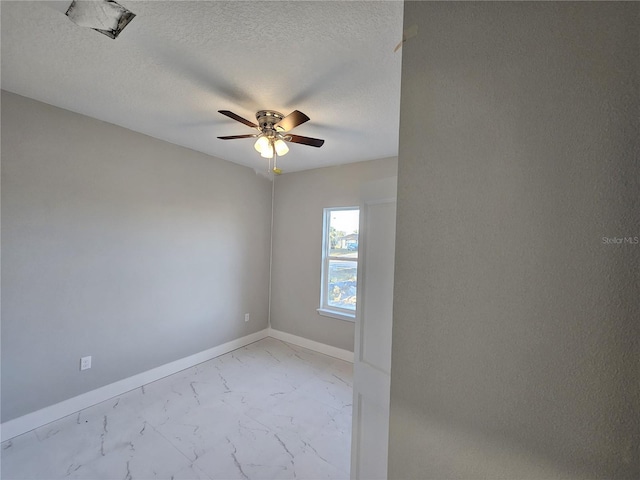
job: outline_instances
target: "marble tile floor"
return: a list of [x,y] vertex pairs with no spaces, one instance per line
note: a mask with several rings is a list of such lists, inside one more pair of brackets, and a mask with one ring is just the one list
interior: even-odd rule
[[1,448],[1,478],[5,480],[33,479],[132,480],[140,479],[207,480],[226,479],[349,479],[352,406],[352,364],[271,338],[267,338],[114,398],[2,443]]

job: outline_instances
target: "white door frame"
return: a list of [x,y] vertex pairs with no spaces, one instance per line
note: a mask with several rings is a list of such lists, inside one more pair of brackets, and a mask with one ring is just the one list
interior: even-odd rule
[[[387,478],[388,430],[390,393],[391,311],[393,296],[393,277],[395,226],[395,211],[397,176],[365,184],[361,190],[360,211],[357,300],[358,306],[356,313],[354,355],[354,386],[351,473],[351,479],[366,480],[373,478]],[[394,215],[385,221],[393,220],[391,238],[369,238],[367,220],[372,215],[390,215]],[[378,342],[383,342],[380,354],[365,351],[365,334],[374,335],[384,331],[384,339],[377,337]],[[392,280],[379,278],[381,268]],[[385,305],[383,318],[377,307]],[[367,252],[377,252],[375,257],[367,256]],[[373,298],[367,299],[367,292],[371,293]],[[367,318],[373,320],[375,316],[375,322],[366,322]],[[380,253],[387,257],[379,258]],[[385,208],[388,204],[393,210]],[[368,313],[368,308],[374,309]]]

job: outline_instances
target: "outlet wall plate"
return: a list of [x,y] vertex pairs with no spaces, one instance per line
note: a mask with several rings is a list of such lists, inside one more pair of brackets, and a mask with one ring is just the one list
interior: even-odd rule
[[250,318],[250,314],[248,313],[246,313],[245,316],[245,322],[249,322]]
[[85,357],[81,357],[80,362],[80,370],[86,370],[91,368],[92,358],[91,356],[87,356]]

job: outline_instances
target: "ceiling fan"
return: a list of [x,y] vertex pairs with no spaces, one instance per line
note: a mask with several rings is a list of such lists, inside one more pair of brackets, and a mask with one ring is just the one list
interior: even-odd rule
[[[265,158],[269,159],[285,155],[289,150],[287,142],[296,143],[316,147],[321,147],[325,140],[287,133],[292,129],[310,120],[308,116],[297,110],[286,116],[273,110],[261,110],[256,113],[257,124],[250,121],[228,110],[219,110],[219,113],[257,130],[260,133],[217,137],[223,140],[250,138],[258,138],[253,147]],[[274,173],[280,173],[279,169],[275,166]]]

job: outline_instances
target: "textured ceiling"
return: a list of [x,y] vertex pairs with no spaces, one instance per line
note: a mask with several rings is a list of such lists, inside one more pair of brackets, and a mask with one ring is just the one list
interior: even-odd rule
[[288,172],[397,155],[400,85],[401,53],[392,51],[402,36],[402,2],[308,1],[118,1],[137,15],[115,40],[71,22],[64,14],[70,1],[1,1],[1,75],[3,89],[253,168],[266,171],[266,163],[253,148],[253,139],[222,141],[215,136],[254,133],[251,129],[216,112],[228,109],[254,122],[256,110],[271,109],[287,114],[298,108],[312,119],[292,133],[326,139],[321,149],[290,143],[291,151],[279,160],[279,167]]

